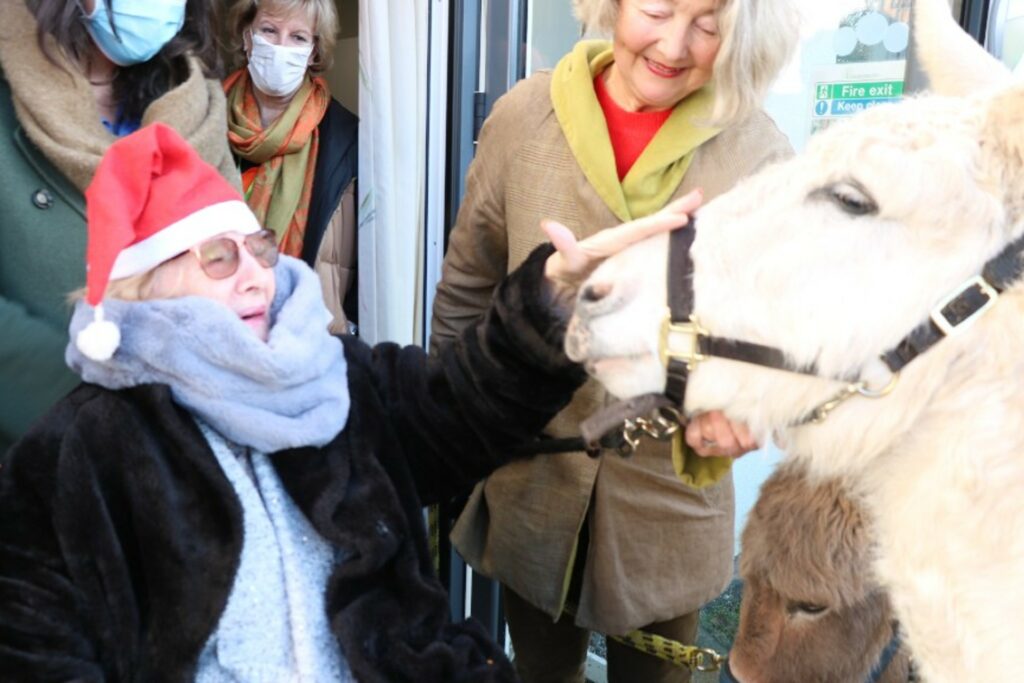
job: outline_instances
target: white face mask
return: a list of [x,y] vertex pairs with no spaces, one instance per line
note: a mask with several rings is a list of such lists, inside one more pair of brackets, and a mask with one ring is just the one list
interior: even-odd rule
[[305,47],[288,47],[275,45],[260,36],[252,34],[252,47],[248,62],[248,70],[255,87],[267,96],[286,97],[295,93],[301,85],[308,66],[308,61],[313,49],[312,45]]

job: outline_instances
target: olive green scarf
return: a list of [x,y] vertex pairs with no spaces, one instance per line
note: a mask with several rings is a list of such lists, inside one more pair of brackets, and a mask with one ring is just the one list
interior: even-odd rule
[[615,215],[623,222],[648,215],[664,207],[679,187],[697,148],[718,133],[719,129],[701,123],[709,120],[713,101],[711,87],[705,87],[681,100],[620,183],[617,173],[614,153],[604,116],[593,86],[593,79],[613,62],[611,44],[606,41],[581,41],[554,69],[551,85],[551,97],[556,116],[573,154],[588,180]]

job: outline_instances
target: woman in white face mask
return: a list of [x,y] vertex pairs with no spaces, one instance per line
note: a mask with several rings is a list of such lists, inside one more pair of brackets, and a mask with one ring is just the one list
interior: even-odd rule
[[356,303],[354,287],[356,251],[355,181],[357,170],[357,118],[333,99],[321,74],[328,67],[339,27],[334,0],[236,0],[229,11],[229,30],[237,42],[236,53],[244,55],[245,63],[223,83],[228,101],[228,140],[241,169],[245,199],[262,225],[276,234],[281,252],[305,260],[320,276],[325,302],[332,314],[331,331],[339,334],[354,330]]
[[0,188],[0,359],[0,457],[31,423],[77,382],[64,363],[68,310],[65,296],[86,277],[81,257],[86,237],[82,191],[88,185],[104,152],[116,139],[147,123],[162,122],[173,126],[201,155],[235,185],[240,179],[226,142],[225,107],[214,34],[213,0],[0,0]]

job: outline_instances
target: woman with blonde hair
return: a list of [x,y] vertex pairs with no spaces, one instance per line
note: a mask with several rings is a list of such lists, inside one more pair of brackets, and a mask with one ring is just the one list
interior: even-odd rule
[[316,270],[321,280],[325,301],[332,314],[331,331],[352,332],[357,318],[356,271],[356,176],[358,171],[357,118],[332,97],[321,74],[330,68],[339,26],[334,0],[235,0],[228,13],[228,29],[235,53],[244,57],[244,66],[231,74],[223,84],[228,100],[228,138],[232,152],[239,161],[246,200],[262,225],[276,233],[282,253],[302,259]]
[[0,669],[5,683],[51,681],[282,682],[513,683],[512,666],[478,624],[450,622],[447,596],[433,572],[421,505],[454,496],[507,459],[497,444],[525,443],[567,402],[585,374],[567,359],[561,346],[577,286],[602,259],[649,235],[686,224],[693,198],[685,198],[660,214],[578,244],[563,225],[548,228],[558,250],[544,244],[505,282],[485,319],[432,359],[420,348],[383,343],[371,348],[352,335],[331,336],[318,279],[300,260],[279,255],[274,235],[260,226],[237,192],[172,129],[156,124],[116,142],[101,163],[86,194],[88,215],[87,288],[72,317],[66,361],[83,381],[13,446],[0,473]]
[[[785,0],[575,0],[576,14],[589,31],[611,34],[612,41],[582,40],[552,71],[533,74],[498,101],[484,125],[450,243],[434,306],[433,344],[453,338],[484,311],[497,283],[544,238],[536,228],[540,216],[551,215],[584,237],[606,226],[653,213],[675,198],[699,187],[711,199],[760,167],[792,153],[787,140],[758,107],[768,87],[785,62],[797,36],[795,16]],[[582,681],[590,630],[618,635],[638,627],[693,644],[699,607],[724,589],[732,574],[734,498],[729,460],[756,446],[744,426],[730,424],[719,412],[696,416],[686,429],[687,458],[712,483],[699,488],[676,477],[667,445],[647,443],[629,460],[608,453],[596,459],[570,454],[506,465],[475,489],[452,533],[453,542],[474,569],[501,581],[518,672],[526,683]],[[608,643],[609,681],[686,681],[688,672],[613,642]],[[547,427],[550,436],[578,435],[580,421],[604,406],[608,396],[591,382]]]

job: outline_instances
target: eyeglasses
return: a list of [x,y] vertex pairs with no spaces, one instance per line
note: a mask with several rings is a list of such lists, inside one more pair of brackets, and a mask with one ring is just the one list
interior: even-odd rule
[[[227,237],[218,237],[206,241],[191,249],[204,273],[212,279],[218,280],[229,277],[237,272],[239,265],[239,248],[236,241]],[[270,268],[277,264],[279,254],[274,233],[269,230],[263,230],[246,236],[243,241],[246,248],[259,264],[266,268]]]

